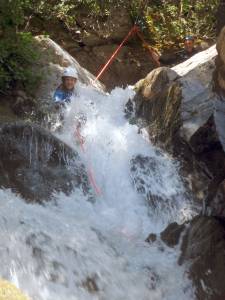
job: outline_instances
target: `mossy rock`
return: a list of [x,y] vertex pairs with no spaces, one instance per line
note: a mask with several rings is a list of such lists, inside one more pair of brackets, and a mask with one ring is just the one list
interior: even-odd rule
[[12,284],[4,280],[0,280],[0,300],[28,300],[30,299],[26,296],[17,288]]

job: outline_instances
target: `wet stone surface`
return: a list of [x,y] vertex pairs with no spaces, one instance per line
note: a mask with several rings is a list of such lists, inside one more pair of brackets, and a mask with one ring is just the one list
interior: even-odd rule
[[76,188],[86,195],[90,195],[91,191],[84,165],[82,164],[78,154],[65,144],[52,135],[52,134],[37,126],[21,122],[18,123],[6,123],[0,126],[0,170],[1,174],[0,181],[0,187],[9,188],[14,192],[20,194],[27,202],[42,202],[52,199],[56,192],[62,192],[68,195]]

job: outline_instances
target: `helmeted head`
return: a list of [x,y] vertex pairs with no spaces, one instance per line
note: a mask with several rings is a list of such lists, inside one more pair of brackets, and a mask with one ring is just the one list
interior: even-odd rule
[[76,69],[72,67],[68,67],[64,69],[62,76],[63,87],[67,90],[73,90],[78,79],[78,74]]
[[193,36],[189,35],[185,37],[184,46],[185,44],[185,50],[189,53],[191,54],[193,52],[194,48],[194,44],[195,40]]

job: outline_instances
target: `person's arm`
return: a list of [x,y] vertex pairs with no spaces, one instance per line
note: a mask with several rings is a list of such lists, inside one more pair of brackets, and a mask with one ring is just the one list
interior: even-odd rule
[[61,90],[57,89],[54,93],[53,97],[53,101],[56,103],[64,102],[63,101],[63,97],[64,99],[63,94],[63,92]]

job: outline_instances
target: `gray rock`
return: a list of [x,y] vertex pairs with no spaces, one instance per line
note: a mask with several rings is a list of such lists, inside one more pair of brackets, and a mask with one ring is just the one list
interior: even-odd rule
[[205,201],[206,203],[206,211],[205,213],[210,215],[213,216],[217,216],[225,218],[225,180],[217,179],[219,180],[213,180],[211,184],[209,186],[209,192]]
[[176,200],[180,195],[179,193],[168,196],[166,193],[161,193],[162,188],[165,184],[165,179],[160,170],[167,167],[163,160],[163,155],[159,152],[157,152],[158,158],[154,157],[150,157],[141,155],[138,155],[133,158],[130,163],[131,177],[133,181],[134,186],[138,193],[143,196],[146,201],[151,208],[151,212],[162,214],[163,210],[165,212],[171,211],[171,213],[177,208],[178,204]]
[[180,109],[181,111],[181,117],[182,125],[180,129],[180,133],[183,138],[188,142],[194,133],[202,126],[208,121],[209,117],[213,114],[214,108],[214,102],[217,98],[217,96],[212,89],[213,73],[215,70],[215,59],[217,54],[215,45],[210,48],[195,55],[191,58],[183,63],[173,68],[174,71],[182,77],[178,80],[182,87],[182,100]]
[[188,266],[188,276],[193,282],[195,289],[195,300],[223,300],[225,295],[224,275],[225,273],[225,238],[224,234],[225,224],[224,220],[211,217],[198,216],[186,224],[179,225],[175,223],[170,224],[161,234],[161,238],[168,246],[173,247],[180,244],[180,248],[181,254],[178,260],[178,264]]
[[[224,132],[225,124],[225,99],[221,91],[223,85],[219,82],[221,88],[213,89],[214,83],[213,79],[217,77],[215,60],[217,56],[216,45],[195,55],[186,61],[172,68],[159,68],[153,71],[144,79],[138,82],[136,86],[137,93],[133,100],[134,116],[132,120],[136,118],[137,122],[141,127],[145,127],[149,133],[149,138],[154,142],[172,152],[177,156],[182,159],[185,170],[181,171],[191,184],[189,186],[192,192],[199,196],[195,197],[202,200],[208,195],[206,203],[210,203],[213,198],[211,193],[216,183],[221,182],[225,177],[225,136]],[[224,32],[222,32],[217,47],[221,63],[223,64],[224,58]],[[191,187],[200,187],[197,191]],[[196,186],[196,180],[200,182]],[[128,107],[132,107],[131,102]],[[205,189],[208,185],[208,191]]]
[[[172,132],[167,129],[173,127],[173,122],[175,126],[172,134],[179,132],[180,136],[188,142],[195,132],[208,121],[209,117],[213,114],[215,101],[219,98],[212,90],[212,78],[215,67],[215,58],[217,54],[216,47],[214,46],[206,50],[195,55],[188,60],[171,69],[165,67],[154,70],[143,80],[137,84],[137,94],[134,100],[137,111],[137,116],[146,120],[150,123],[149,130],[151,135],[156,136],[157,140],[165,142],[164,135],[161,134],[166,130],[166,136]],[[175,95],[171,95],[171,91],[175,86],[180,88],[181,95],[176,95],[177,101],[175,101]],[[175,117],[177,115],[179,122]]]
[[81,84],[92,86],[101,92],[104,90],[104,86],[89,72],[85,69],[81,67],[79,63],[71,55],[52,40],[43,36],[36,36],[37,47],[40,53],[40,57],[38,66],[34,66],[34,71],[42,75],[42,79],[37,90],[35,91],[34,96],[37,101],[38,105],[37,109],[40,113],[46,114],[47,112],[52,113],[52,100],[53,94],[55,90],[61,83],[61,79],[62,73],[64,68],[70,66],[74,67],[78,73],[78,86]]
[[195,217],[187,227],[181,247],[182,253],[179,260],[179,264],[190,263],[189,276],[193,281],[196,288],[196,299],[201,300],[213,300],[224,299],[225,293],[224,277],[225,271],[225,253],[224,224],[214,218],[204,217]]
[[68,195],[75,189],[81,190],[83,194],[92,199],[91,190],[85,168],[76,152],[47,131],[35,125],[29,124],[21,122],[15,123],[5,123],[0,126],[0,169],[1,173],[0,182],[0,187],[9,188],[14,192],[20,194],[23,198],[29,202],[38,202],[47,201],[53,198],[55,192],[62,192]]
[[160,236],[164,243],[165,242],[169,247],[173,247],[176,246],[179,242],[181,234],[186,226],[184,224],[180,225],[179,225],[176,223],[172,223],[162,232],[161,232]]

